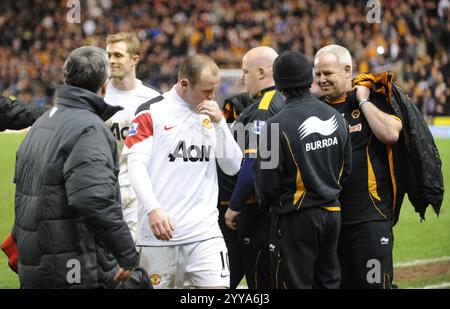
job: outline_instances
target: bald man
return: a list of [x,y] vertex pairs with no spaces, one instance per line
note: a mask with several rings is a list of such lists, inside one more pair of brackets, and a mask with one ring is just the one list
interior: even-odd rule
[[256,157],[259,135],[265,122],[280,111],[284,106],[284,97],[276,90],[272,72],[272,68],[274,61],[278,55],[276,51],[269,47],[261,46],[247,52],[242,61],[243,81],[249,94],[253,100],[242,112],[239,116],[234,127],[238,133],[238,127],[245,128],[245,157],[235,186],[232,194],[228,209],[225,215],[225,222],[230,229],[238,231],[237,240],[240,253],[230,255],[231,282],[240,282],[238,270],[242,266],[249,289],[270,288],[270,267],[268,251],[268,233],[270,225],[270,218],[268,212],[263,211],[258,207],[254,193],[254,186],[252,178],[252,168],[253,162]]

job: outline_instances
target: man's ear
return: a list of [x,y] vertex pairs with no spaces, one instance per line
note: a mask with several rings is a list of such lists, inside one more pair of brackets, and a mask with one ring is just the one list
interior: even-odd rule
[[140,56],[138,55],[133,55],[131,58],[131,59],[133,62],[136,67],[140,59]]
[[108,78],[102,86],[97,93],[97,95],[102,96],[100,97],[104,97],[104,96],[106,92],[107,87],[109,79]]
[[263,67],[259,67],[258,70],[258,79],[261,80],[265,78],[266,71],[265,70]]
[[183,89],[187,89],[188,85],[189,85],[189,81],[186,79],[182,79],[180,82],[180,84]]
[[345,78],[350,79],[352,78],[352,71],[351,66],[347,64],[347,65],[344,66],[344,72]]

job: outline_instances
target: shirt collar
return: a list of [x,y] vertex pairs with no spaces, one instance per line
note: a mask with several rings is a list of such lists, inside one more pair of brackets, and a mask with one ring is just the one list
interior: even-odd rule
[[180,97],[176,90],[176,85],[174,85],[171,89],[171,90],[166,93],[167,97],[170,98],[177,103],[178,103],[183,106],[186,106],[190,108],[190,104]]
[[257,98],[265,94],[266,92],[271,91],[276,89],[276,86],[271,86],[266,88],[265,88],[261,90],[256,94],[255,98]]
[[121,90],[116,88],[113,84],[112,79],[109,80],[108,84],[108,88],[111,87],[114,91],[122,93],[129,93],[133,92],[137,89],[142,85],[142,81],[136,78],[135,80],[136,86],[134,89],[128,90]]

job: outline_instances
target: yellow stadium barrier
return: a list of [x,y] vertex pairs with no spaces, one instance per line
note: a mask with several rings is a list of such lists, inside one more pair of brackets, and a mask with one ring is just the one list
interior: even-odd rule
[[450,126],[450,116],[438,116],[433,118],[432,124],[435,125]]

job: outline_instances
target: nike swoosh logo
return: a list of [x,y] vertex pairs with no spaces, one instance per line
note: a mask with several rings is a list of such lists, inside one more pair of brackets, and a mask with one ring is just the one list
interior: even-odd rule
[[175,125],[176,126],[167,127],[167,125],[165,125],[164,127],[164,131],[165,129],[166,131],[171,129],[177,126]]

